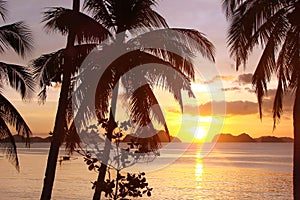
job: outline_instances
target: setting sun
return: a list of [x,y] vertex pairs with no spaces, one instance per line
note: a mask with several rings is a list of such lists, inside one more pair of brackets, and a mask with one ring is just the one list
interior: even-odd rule
[[201,127],[199,126],[194,134],[194,139],[197,140],[202,140],[206,135],[206,129],[203,127]]

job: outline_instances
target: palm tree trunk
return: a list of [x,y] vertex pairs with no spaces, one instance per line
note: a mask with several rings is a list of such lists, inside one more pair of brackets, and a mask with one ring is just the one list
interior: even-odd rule
[[294,155],[293,160],[294,164],[293,171],[293,181],[294,195],[294,199],[296,200],[300,199],[300,84],[298,83],[297,91],[296,92],[296,96],[294,104],[293,116],[294,124]]
[[[104,154],[102,155],[109,157],[110,150],[111,144],[111,140],[113,131],[117,126],[114,117],[116,113],[117,99],[118,95],[119,85],[117,84],[113,92],[111,103],[110,115],[108,125],[107,138],[104,149]],[[104,181],[106,173],[107,167],[106,162],[102,162],[100,167],[99,170],[97,181],[97,185],[93,196],[93,200],[100,200],[102,191],[101,190],[101,186]],[[124,30],[121,28],[119,26],[116,32],[116,42],[120,44],[124,42],[126,36],[125,35],[125,28]]]
[[[293,111],[293,115],[294,135],[294,146],[293,167],[293,188],[294,200],[299,200],[300,198],[300,64],[299,55],[297,60],[296,58],[297,65],[296,63],[297,68],[298,67],[297,71],[298,75],[297,89],[296,90],[294,106]],[[299,41],[298,42],[298,47],[300,47],[300,39],[298,34]]]
[[108,163],[111,146],[111,143],[113,131],[117,126],[117,125],[114,118],[117,104],[118,89],[118,85],[117,85],[113,93],[112,98],[110,113],[108,124],[107,137],[105,141],[105,144],[103,154],[105,156],[102,160],[101,167],[100,165],[97,181],[97,183],[93,197],[93,200],[100,200],[102,191],[101,189],[103,185],[105,179],[107,167],[106,163],[107,164]]
[[41,197],[41,200],[47,200],[51,199],[51,195],[54,181],[57,162],[59,152],[59,148],[65,134],[65,130],[64,130],[66,118],[65,119],[66,112],[68,95],[68,91],[70,86],[70,75],[66,74],[64,72],[64,74],[61,91],[60,94],[59,103],[57,112],[56,117],[52,140],[49,152],[46,170],[44,181],[43,189]]
[[101,186],[103,186],[106,174],[107,166],[106,164],[108,163],[110,151],[111,149],[111,142],[113,130],[117,127],[117,125],[114,118],[112,113],[112,109],[111,108],[110,115],[108,125],[107,138],[105,141],[105,145],[103,153],[104,157],[102,158],[101,165],[99,169],[98,177],[97,179],[97,183],[93,197],[93,200],[97,200],[101,199],[101,195],[103,187]]
[[[53,187],[59,151],[59,148],[62,142],[65,135],[66,112],[69,92],[71,81],[71,72],[67,69],[72,63],[72,57],[75,40],[75,33],[70,30],[67,41],[66,53],[67,55],[65,64],[63,68],[63,78],[58,106],[52,140],[49,152],[46,169],[43,188],[40,200],[47,200],[51,199],[51,195]],[[73,10],[79,12],[80,0],[73,0]]]

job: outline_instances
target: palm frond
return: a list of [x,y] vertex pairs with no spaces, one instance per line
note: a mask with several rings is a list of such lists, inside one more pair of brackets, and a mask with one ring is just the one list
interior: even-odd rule
[[[181,71],[176,68],[170,63],[163,60],[158,57],[145,52],[138,50],[134,50],[136,51],[131,51],[123,55],[118,59],[111,64],[111,68],[115,68],[116,72],[116,80],[119,80],[120,77],[124,75],[131,70],[138,66],[144,65],[148,64],[150,66],[147,69],[136,72],[142,74],[135,74],[135,77],[144,77],[146,76],[150,84],[156,85],[164,89],[169,91],[179,103],[181,107],[183,107],[182,102],[181,94],[181,90],[187,90],[190,96],[194,96],[190,88],[190,82],[189,78],[184,75]],[[133,83],[138,84],[138,79],[135,81],[130,81]]]
[[214,55],[215,57],[215,48],[213,44],[206,38],[204,34],[196,30],[190,29],[184,29],[172,28],[172,30],[177,31],[183,34],[179,35],[179,36],[178,40],[185,44],[190,48],[200,52],[202,55],[204,57],[214,62],[215,60]]
[[[240,65],[245,64],[254,47],[260,44],[264,49],[256,69],[253,76],[253,85],[255,86],[258,99],[260,117],[262,117],[262,101],[264,96],[267,91],[267,84],[270,80],[272,74],[278,70],[278,64],[276,64],[276,54],[285,39],[287,32],[290,26],[286,15],[287,11],[286,2],[278,0],[272,1],[261,1],[257,0],[253,1],[225,0],[223,2],[223,6],[226,11],[226,14],[230,23],[230,28],[228,32],[228,44],[230,47],[230,55],[236,59],[236,69],[238,70]],[[274,120],[280,115],[282,108],[282,104],[280,107],[280,103],[282,99],[282,93],[286,85],[286,79],[288,75],[280,66],[281,69],[279,73],[280,79],[278,85],[278,89],[273,109],[274,113]]]
[[284,44],[283,44],[277,61],[278,69],[283,68],[285,68],[284,73],[287,78],[289,82],[289,87],[292,91],[297,89],[298,81],[300,79],[299,74],[298,58],[299,54],[299,47],[298,42],[299,40],[297,36],[300,34],[299,30],[295,27],[291,27],[287,34]]
[[85,0],[84,3],[84,8],[90,13],[91,13],[93,18],[104,25],[106,28],[110,29],[114,27],[115,25],[111,16],[111,14],[108,7],[110,7],[110,6],[107,1],[101,0]]
[[[297,67],[297,62],[294,61],[299,57],[297,56],[298,52],[298,41],[297,37],[293,28],[291,28],[288,32],[284,42],[282,46],[276,62],[276,72],[278,75],[278,84],[273,106],[273,122],[274,120],[273,128],[275,129],[278,122],[281,116],[282,110],[283,112],[283,107],[282,105],[284,94],[288,89],[288,87],[293,88],[292,83],[292,79],[293,73]],[[287,84],[290,83],[290,85]]]
[[277,72],[280,72],[280,69],[284,69],[286,76],[286,77],[290,78],[291,73],[293,70],[291,61],[294,56],[297,52],[297,42],[298,40],[297,33],[294,27],[291,27],[290,30],[288,30],[284,41],[281,48],[276,62],[277,66]]
[[[268,39],[273,31],[273,29],[281,30],[283,32],[277,32],[281,35],[278,35],[278,40],[273,39],[275,43],[280,42],[280,40],[284,34],[287,27],[287,20],[283,14],[287,11],[286,10],[282,3],[278,3],[271,1],[252,1],[250,2],[246,1],[236,9],[233,15],[230,19],[230,27],[228,31],[228,44],[230,47],[230,56],[236,59],[236,68],[238,69],[241,64],[245,64],[247,60],[249,55],[252,51],[255,45],[261,44],[263,46],[267,43]],[[275,27],[279,25],[279,28]]]
[[[130,97],[129,103],[130,107],[130,116],[131,120],[135,122],[140,126],[144,126],[148,125],[151,121],[151,117],[150,115],[151,111],[151,107],[158,104],[157,100],[154,95],[151,88],[150,88],[149,84],[146,84],[136,89]],[[160,118],[164,116],[161,116],[157,118],[161,123],[164,119]]]
[[262,110],[261,106],[262,104],[262,100],[266,91],[267,91],[267,82],[269,82],[272,74],[273,73],[275,72],[277,66],[276,64],[275,55],[277,52],[277,50],[281,44],[284,37],[284,33],[286,32],[286,27],[284,24],[282,27],[282,21],[278,21],[275,25],[276,26],[272,29],[264,50],[256,69],[253,76],[253,85],[256,87],[256,91],[258,98],[260,117],[262,117]]
[[[145,94],[146,94],[145,98],[149,98],[150,106],[152,112],[151,113],[154,119],[159,123],[163,125],[164,125],[166,131],[168,134],[168,129],[165,118],[161,109],[161,107],[154,93],[149,84],[146,85],[142,87],[145,87]],[[156,107],[153,107],[154,106]]]
[[34,79],[39,81],[39,83],[41,87],[44,85],[50,86],[52,82],[61,83],[62,68],[63,62],[63,49],[62,49],[55,52],[47,54],[42,55],[38,58],[35,59],[30,62],[30,67],[33,69]]
[[139,28],[149,28],[168,27],[167,23],[163,17],[151,8],[156,5],[156,1],[150,0],[123,1],[99,0],[86,0],[84,6],[92,15],[98,22],[103,23],[106,28],[118,30],[118,32],[125,32],[123,31]]
[[117,83],[118,79],[116,76],[115,71],[115,66],[113,67],[108,67],[105,71],[98,84],[96,91],[95,100],[95,104],[97,117],[99,120],[104,119],[105,119],[109,111],[109,103],[110,99],[112,96],[113,89],[114,89]]
[[70,126],[66,135],[65,136],[65,148],[68,153],[71,154],[76,150],[79,148],[81,148],[80,144],[81,142],[81,140],[78,134],[76,129],[75,124],[73,121]]
[[255,1],[245,0],[224,0],[223,5],[227,18],[230,22],[230,28],[228,34],[228,41],[230,48],[231,56],[236,58],[237,70],[241,63],[245,63],[254,47],[260,44],[264,49],[253,77],[253,85],[255,86],[258,99],[260,116],[262,118],[262,101],[264,96],[267,92],[267,83],[270,81],[271,75],[276,74],[278,78],[278,84],[273,106],[273,117],[274,123],[273,128],[275,129],[283,110],[283,102],[284,94],[289,91],[295,90],[299,85],[299,30],[296,11],[299,4],[295,1],[287,1],[281,0],[267,1],[253,0]]
[[1,17],[3,20],[4,22],[6,20],[6,16],[8,11],[6,7],[7,7],[7,1],[1,0],[0,3],[0,13]]
[[[32,68],[35,81],[38,81],[41,88],[41,92],[39,94],[40,99],[43,103],[46,100],[47,94],[46,95],[48,85],[49,87],[53,83],[61,83],[62,79],[63,68],[65,57],[65,49],[60,49],[58,51],[40,56],[40,57],[31,61],[30,66]],[[98,44],[83,44],[81,45],[76,45],[74,48],[74,54],[72,58],[72,66],[67,66],[73,75],[75,74],[80,67],[83,61],[86,57]]]
[[127,30],[141,28],[166,28],[169,26],[168,25],[164,18],[158,13],[152,9],[153,1],[148,1],[138,0],[135,5],[130,8],[131,9],[130,16],[131,17],[125,25],[129,25],[127,29]]
[[283,83],[284,85],[282,78],[283,80],[283,77],[279,77],[278,84],[276,91],[276,94],[274,99],[273,108],[272,113],[273,111],[273,121],[274,121],[273,125],[273,129],[275,129],[279,119],[280,119],[283,108],[283,104],[284,88]]
[[[149,84],[146,84],[140,87],[131,94],[127,94],[125,95],[129,97],[130,112],[130,116],[131,120],[135,122],[138,126],[142,127],[147,126],[151,123],[152,123],[152,119],[156,120],[159,124],[163,125],[165,130],[168,135],[169,139],[170,138],[169,131],[166,121],[158,101],[154,93]],[[160,142],[159,140],[156,142]]]
[[253,75],[253,79],[252,82],[255,87],[258,100],[259,108],[260,118],[262,118],[262,101],[264,96],[267,91],[267,82],[269,82],[271,77],[272,71],[274,70],[275,66],[275,60],[274,43],[270,40],[265,49],[262,55],[255,71]]
[[73,10],[60,7],[55,7],[50,9],[44,13],[44,17],[42,22],[46,22],[45,27],[48,32],[54,31],[54,32],[58,31],[64,35],[68,34],[71,30],[75,33],[78,44],[87,43],[100,43],[106,39],[111,35],[109,31],[104,27],[96,21],[83,13],[77,12]]
[[[128,40],[128,45],[133,49],[142,48],[149,49],[160,49],[166,52],[166,50],[171,51],[177,54],[183,58],[191,62],[191,58],[193,58],[196,53],[200,52],[204,57],[210,59],[208,60],[214,61],[215,48],[211,42],[201,33],[195,30],[189,29],[157,29],[159,30],[154,30],[143,33],[132,39]],[[161,53],[162,55],[165,53]],[[169,55],[171,58],[173,57]]]
[[[116,82],[115,83],[114,73],[110,67],[105,72],[100,78],[99,82],[91,81],[90,80],[99,80],[99,70],[101,70],[101,66],[99,66],[95,63],[91,62],[86,68],[81,71],[79,76],[75,78],[78,80],[75,85],[75,89],[72,95],[72,109],[75,116],[76,128],[80,130],[82,128],[88,126],[89,121],[95,119],[96,117],[100,120],[106,118],[109,111],[109,99],[110,101],[112,91]],[[95,95],[90,95],[92,90],[94,90],[96,87]],[[96,113],[92,112],[96,108]],[[94,104],[97,107],[93,107]],[[96,114],[97,116],[92,115]]]
[[173,68],[174,68],[179,71],[191,81],[194,81],[195,79],[195,71],[192,59],[191,58],[192,55],[181,55],[177,54],[177,53],[162,49],[154,48],[150,48],[152,49],[145,49],[144,52],[148,53],[157,57],[171,64]]
[[[299,87],[297,82],[299,79],[299,55],[298,38],[299,32],[294,34],[296,30],[293,28],[291,28],[287,35],[286,39],[282,47],[278,57],[277,62],[278,85],[277,88],[273,106],[273,122],[274,120],[273,128],[275,129],[283,111],[283,101],[284,95],[288,90],[289,86],[293,91],[293,88]],[[288,81],[289,83],[291,85],[288,85]]]
[[0,95],[0,117],[7,123],[16,129],[18,135],[22,135],[25,139],[26,137],[26,144],[28,143],[32,134],[32,133],[29,127],[21,115],[13,105],[1,94]]
[[[91,98],[87,96],[90,87],[92,87],[90,81],[85,81],[86,77],[89,80],[94,80],[89,75],[96,75],[99,73],[95,71],[103,68],[100,66],[94,67],[92,62],[87,70],[80,74],[80,80],[81,84],[76,86],[76,90],[73,96],[74,97],[73,101],[75,106],[76,114],[76,119],[83,119],[80,123],[84,124],[91,119],[90,112],[90,110],[96,109],[96,113],[99,120],[107,118],[109,104],[112,94],[113,89],[121,78],[125,75],[131,79],[131,82],[128,78],[126,88],[129,90],[135,86],[127,84],[132,83],[138,84],[141,77],[146,79],[150,85],[160,87],[170,92],[182,107],[182,102],[181,91],[188,91],[188,93],[192,98],[194,94],[191,89],[190,79],[178,69],[171,64],[149,53],[138,50],[134,50],[124,54],[110,64],[105,70],[95,88],[97,88],[95,94],[95,101],[89,105],[95,105],[95,108],[90,108],[88,103]],[[133,76],[130,76],[130,71],[136,69],[134,68],[148,63],[150,67],[145,70],[137,70],[138,73]],[[86,73],[89,77],[84,76]]]
[[131,50],[140,49],[144,49],[144,51],[152,54],[162,59],[167,62],[171,63],[174,67],[178,69],[187,76],[193,80],[195,76],[194,72],[193,59],[196,53],[200,51],[202,55],[209,58],[210,60],[214,60],[214,47],[202,34],[197,31],[192,30],[176,29],[173,30],[169,29],[159,29],[142,34],[132,39],[127,42]]
[[195,96],[191,88],[191,80],[187,77],[179,70],[175,69],[170,66],[166,67],[163,67],[159,65],[154,65],[151,70],[148,71],[147,74],[148,83],[153,87],[157,87],[169,92],[173,95],[174,99],[178,102],[182,111],[183,111],[183,102],[182,91],[186,91],[188,94],[190,99],[191,98],[195,98]]
[[57,83],[61,83],[62,79],[61,80],[62,72],[62,64],[63,60],[62,55],[62,50],[57,50],[59,51],[48,54],[45,54],[36,59],[31,61],[30,66],[33,70],[33,75],[34,79],[38,82],[41,89],[41,90],[38,95],[39,99],[41,102],[45,102],[45,101],[47,97],[47,86],[51,86],[52,82]]
[[245,1],[246,0],[223,0],[222,5],[222,7],[225,12],[226,18],[228,19],[233,16],[235,11],[241,4],[241,3]]
[[222,5],[222,7],[225,12],[225,13],[227,20],[232,20],[230,19],[236,15],[236,14],[245,13],[251,9],[257,11],[261,17],[267,18],[279,9],[288,5],[287,1],[277,0],[270,1],[250,0],[223,0]]
[[22,66],[0,62],[1,82],[4,83],[8,83],[10,86],[21,94],[22,98],[26,98],[27,97],[33,92],[35,87],[35,83],[33,79],[32,78],[32,74],[30,70],[29,69]]
[[2,151],[6,156],[10,162],[14,165],[17,170],[19,171],[19,162],[17,154],[17,150],[14,138],[6,124],[1,115],[0,116],[0,147]]
[[1,53],[5,51],[7,49],[11,48],[17,53],[23,57],[29,52],[33,49],[32,42],[33,44],[32,34],[30,30],[27,25],[23,22],[18,22],[13,24],[5,25],[0,27],[0,51]]

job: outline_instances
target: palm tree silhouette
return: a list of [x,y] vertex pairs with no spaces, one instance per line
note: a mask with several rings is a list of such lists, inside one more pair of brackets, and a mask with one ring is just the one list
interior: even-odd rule
[[265,0],[261,1],[256,0],[252,1],[224,0],[223,3],[230,26],[228,33],[228,43],[230,47],[231,56],[236,59],[236,67],[237,71],[241,64],[245,64],[254,47],[258,45],[262,45],[264,49],[253,76],[253,85],[255,86],[258,99],[260,116],[262,118],[262,104],[263,98],[267,92],[267,84],[270,80],[273,74],[277,75],[278,81],[277,90],[274,101],[273,109],[274,129],[281,116],[284,93],[294,91],[295,98],[293,111],[294,131],[294,156],[293,160],[294,164],[293,169],[294,199],[300,199],[300,106],[300,65],[299,61],[300,35],[300,1],[293,0],[289,1],[280,0],[274,1]]
[[43,55],[32,62],[32,66],[34,70],[35,77],[40,83],[42,90],[39,94],[40,100],[45,101],[47,94],[47,87],[51,86],[51,82],[61,83],[61,88],[57,111],[53,133],[53,137],[50,148],[45,175],[43,189],[41,196],[41,199],[50,199],[54,181],[58,155],[60,147],[70,129],[73,134],[74,126],[69,126],[67,119],[68,110],[71,85],[71,78],[76,72],[85,56],[94,48],[96,44],[107,38],[109,33],[99,24],[86,15],[80,12],[80,0],[73,0],[73,9],[68,9],[60,7],[52,8],[45,12],[43,22],[47,22],[45,26],[48,31],[57,31],[67,36],[67,44],[65,48],[52,53]]
[[[192,56],[190,50],[186,48],[188,46],[201,52],[203,56],[213,61],[214,59],[214,49],[212,44],[198,31],[186,29],[171,29],[180,33],[176,35],[176,39],[172,40],[172,47],[180,51],[184,51],[186,57],[181,57],[163,48],[152,49],[146,44],[153,41],[149,40],[149,35],[156,35],[162,43],[167,45],[167,41],[171,42],[171,34],[168,36],[168,26],[163,17],[152,9],[156,5],[156,1],[150,0],[125,1],[111,0],[102,1],[94,0],[86,0],[84,5],[94,18],[110,31],[114,37],[116,43],[121,44],[119,48],[129,49],[126,53],[110,64],[98,83],[95,98],[96,113],[99,121],[104,119],[109,115],[107,135],[107,142],[111,140],[112,134],[117,125],[114,118],[118,91],[118,82],[123,75],[138,66],[145,64],[160,64],[176,70],[181,75],[177,75],[173,71],[163,70],[158,67],[151,73],[152,77],[147,79],[147,72],[142,72],[137,76],[127,77],[122,83],[125,88],[130,91],[131,84],[135,81],[137,77],[145,84],[127,97],[129,101],[130,118],[139,126],[145,126],[151,122],[150,118],[151,106],[159,104],[153,91],[153,89],[160,79],[163,88],[173,94],[175,98],[182,107],[182,100],[181,91],[186,90],[193,96],[190,86],[190,82],[194,79],[194,66],[189,62]],[[101,193],[101,186],[104,180],[107,166],[105,160],[101,165],[93,199],[100,199]],[[158,105],[158,109],[152,113],[155,119],[165,127],[167,134],[169,132],[160,107]],[[150,151],[157,148],[157,138],[151,137],[141,141],[150,144],[150,148],[144,148],[145,152]],[[109,152],[110,146],[110,142],[105,143],[104,152]],[[132,38],[126,37],[126,32],[136,36]],[[194,38],[193,42],[189,41],[189,38]],[[136,48],[130,49],[131,45]],[[109,102],[111,97],[111,105]],[[138,29],[143,30],[139,32]]]
[[[15,166],[18,171],[19,169],[19,164],[16,146],[14,138],[8,126],[9,125],[15,128],[16,132],[26,138],[26,145],[29,140],[30,135],[32,134],[30,129],[21,115],[11,102],[3,95],[3,91],[0,89],[0,144],[9,159]],[[27,26],[22,22],[5,25],[0,27],[0,53],[3,53],[5,50],[12,49],[21,56],[24,57],[26,53],[30,52],[32,48],[32,39],[31,32]],[[4,87],[4,85],[8,85],[21,94],[22,99],[27,98],[31,92],[33,92],[35,85],[30,71],[22,66],[0,62],[0,88]],[[7,13],[6,5],[6,1],[0,0],[0,14],[3,21],[5,21]]]
[[[32,65],[35,70],[36,77],[40,80],[40,84],[43,89],[40,95],[41,99],[45,99],[47,86],[51,86],[51,82],[62,82],[60,100],[58,109],[48,161],[43,191],[41,199],[50,199],[55,173],[58,151],[66,133],[76,136],[75,132],[74,123],[67,123],[70,104],[70,93],[72,86],[72,76],[76,73],[84,58],[96,45],[100,43],[109,36],[114,40],[118,42],[123,43],[126,36],[124,32],[139,27],[149,31],[155,28],[166,28],[167,25],[165,21],[159,14],[152,10],[155,1],[140,0],[135,2],[129,1],[85,1],[85,7],[93,16],[94,20],[84,14],[79,12],[79,1],[73,1],[73,10],[62,8],[53,8],[46,12],[45,11],[44,20],[48,29],[60,32],[64,34],[68,34],[68,43],[75,44],[75,40],[79,45],[70,45],[66,48],[50,54],[43,55],[39,58],[33,61]],[[96,100],[96,108],[99,120],[103,119],[109,114],[109,128],[107,136],[110,137],[113,130],[116,126],[112,111],[115,107],[116,103],[116,95],[112,95],[112,90],[121,76],[131,69],[140,64],[147,63],[155,63],[173,66],[176,70],[184,75],[182,80],[178,79],[179,83],[186,83],[177,88],[171,84],[171,81],[165,81],[166,88],[172,89],[171,91],[176,99],[180,102],[182,98],[180,94],[181,89],[190,90],[190,80],[194,78],[194,73],[193,66],[188,62],[188,58],[184,59],[177,56],[163,49],[159,50],[152,50],[152,54],[149,52],[138,50],[130,52],[114,62],[107,70],[108,75],[106,79],[102,79],[97,87]],[[150,83],[141,88],[139,93],[135,93],[132,99],[132,118],[136,117],[136,121],[141,124],[149,122],[149,108],[153,105],[158,103],[153,92]],[[176,30],[187,35],[183,40],[188,43],[187,36],[194,38],[198,43],[193,45],[205,56],[211,60],[213,60],[214,49],[211,43],[197,31],[193,30],[178,29]],[[141,50],[145,44],[142,42],[144,38],[148,38],[146,33],[132,40],[126,44],[139,44]],[[99,182],[104,180],[106,169],[106,165],[102,165],[98,177]],[[120,63],[125,64],[131,58],[136,61],[135,64],[121,67]],[[163,116],[161,110],[157,114],[156,118],[163,123]],[[163,34],[165,30],[157,30],[157,33],[167,39],[168,34]],[[174,48],[180,49],[183,45],[181,40],[181,43],[173,43]],[[165,77],[167,80],[167,72],[161,72],[156,77]],[[94,199],[99,199],[101,191],[96,190]],[[185,52],[187,56],[191,56],[190,50],[185,48]],[[111,72],[115,72],[118,71],[117,76],[112,76]],[[109,100],[112,96],[111,108],[109,108]],[[165,55],[165,57],[156,57],[160,54]],[[142,56],[140,60],[136,60],[137,56]],[[146,95],[139,95],[142,90]],[[107,4],[113,6],[108,9]],[[180,40],[179,33],[176,38]],[[166,123],[164,123],[165,128],[167,129]],[[184,51],[184,47],[180,50]],[[108,144],[105,148],[109,148]]]

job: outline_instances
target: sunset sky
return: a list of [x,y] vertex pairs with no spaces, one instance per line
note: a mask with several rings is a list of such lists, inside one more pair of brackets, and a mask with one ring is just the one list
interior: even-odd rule
[[[264,101],[264,113],[262,121],[259,119],[258,108],[256,101],[256,97],[251,82],[251,76],[258,61],[260,50],[258,49],[250,58],[245,69],[241,68],[238,72],[235,69],[234,60],[229,57],[229,48],[226,47],[226,33],[227,25],[221,5],[221,0],[191,0],[184,2],[181,0],[162,0],[156,8],[161,15],[164,16],[171,27],[179,27],[196,29],[205,34],[208,38],[216,47],[216,63],[213,64],[200,58],[197,63],[198,75],[197,82],[193,85],[193,89],[197,97],[197,104],[186,106],[182,115],[176,102],[172,100],[168,101],[158,98],[162,103],[171,132],[174,136],[182,129],[185,134],[178,134],[183,141],[192,141],[195,131],[200,135],[208,131],[213,135],[218,131],[224,133],[231,133],[235,135],[245,132],[249,134],[253,137],[258,137],[263,135],[286,136],[292,137],[292,112],[293,98],[290,94],[285,97],[284,108],[284,112],[281,120],[275,131],[273,131],[272,106],[275,90],[276,82],[270,82],[268,96]],[[1,61],[26,65],[32,59],[44,54],[65,47],[65,38],[57,34],[47,35],[40,24],[43,8],[51,6],[60,6],[71,7],[71,0],[26,0],[26,4],[21,0],[11,0],[8,2],[9,18],[8,23],[16,21],[23,20],[32,28],[34,35],[34,44],[35,48],[31,54],[23,60],[10,51],[1,55]],[[38,104],[36,99],[23,103],[13,90],[7,89],[4,95],[12,101],[26,120],[33,131],[34,135],[47,136],[48,132],[52,130],[57,106],[59,88],[49,88],[48,98],[46,104],[42,105]],[[213,105],[221,107],[226,101],[226,116],[223,122],[219,116],[211,116],[211,101],[216,101]],[[199,128],[195,129],[193,120],[197,121]],[[223,113],[216,113],[216,115],[220,115]],[[211,70],[216,69],[216,73]]]

